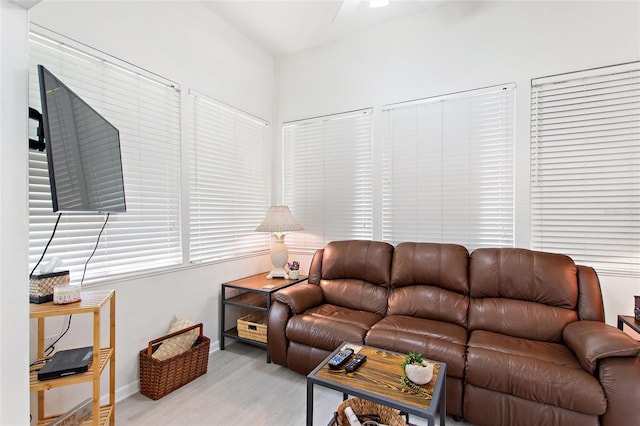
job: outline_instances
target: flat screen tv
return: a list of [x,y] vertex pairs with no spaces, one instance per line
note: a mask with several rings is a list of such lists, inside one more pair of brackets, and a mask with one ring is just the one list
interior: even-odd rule
[[104,213],[125,212],[126,208],[119,131],[42,65],[38,65],[38,70],[42,108],[43,129],[46,149],[53,208],[53,212],[74,213]]

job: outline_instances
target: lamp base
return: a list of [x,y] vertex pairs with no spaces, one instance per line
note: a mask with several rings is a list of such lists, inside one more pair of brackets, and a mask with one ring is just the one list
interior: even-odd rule
[[267,276],[266,278],[269,279],[276,278],[280,278],[289,279],[289,278],[288,274],[284,268],[280,267],[275,267]]
[[285,235],[284,233],[273,233],[274,239],[271,249],[271,260],[273,267],[272,271],[267,275],[267,279],[276,278],[283,278],[288,279],[288,274],[284,267],[288,259],[288,250],[284,241]]

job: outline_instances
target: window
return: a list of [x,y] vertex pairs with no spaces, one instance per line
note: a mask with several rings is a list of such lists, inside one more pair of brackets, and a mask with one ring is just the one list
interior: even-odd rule
[[372,141],[371,109],[357,111],[286,123],[283,126],[283,200],[299,223],[304,227],[304,231],[293,233],[286,238],[289,249],[309,251],[324,247],[329,241],[349,239],[371,239],[373,234]]
[[404,241],[444,242],[465,245],[469,250],[487,246],[513,246],[514,186],[513,158],[514,154],[514,107],[515,85],[507,85],[385,106],[386,122],[383,163],[383,239],[395,244]]
[[587,263],[601,273],[640,277],[640,61],[635,63],[533,79],[531,103],[531,188],[532,248],[568,254],[578,263]]
[[192,110],[190,160],[190,262],[211,261],[249,255],[269,249],[269,235],[255,232],[255,228],[261,223],[270,205],[271,160],[270,128],[268,123],[202,95],[191,93],[189,98]]
[[[182,263],[180,212],[180,92],[176,84],[86,48],[76,49],[70,41],[58,42],[49,37],[32,33],[30,39],[30,106],[41,111],[36,64],[44,65],[82,98],[118,128],[120,132],[127,210],[125,214],[112,214],[100,240],[100,244],[87,269],[86,280],[90,282],[119,274],[141,271]],[[44,262],[56,256],[64,262],[64,268],[71,270],[71,281],[79,281],[85,263],[91,254],[106,216],[97,215],[63,215]],[[56,217],[52,210],[46,156],[45,152],[29,151],[29,253],[31,267],[35,266],[52,232]]]

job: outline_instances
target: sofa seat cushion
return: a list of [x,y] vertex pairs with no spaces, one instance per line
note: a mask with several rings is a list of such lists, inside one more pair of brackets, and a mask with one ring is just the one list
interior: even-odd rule
[[582,368],[576,358],[567,347],[561,344],[536,341],[494,333],[482,330],[476,330],[471,333],[468,345],[466,377],[467,383],[479,387],[529,400],[591,415],[601,415],[606,411],[607,405],[604,392],[597,379]]
[[365,343],[372,346],[404,353],[413,351],[421,353],[425,358],[447,363],[447,376],[462,378],[464,371],[465,347],[467,339],[467,332],[465,328],[455,324],[440,321],[400,315],[389,315],[373,326],[365,338]]
[[355,343],[364,343],[364,337],[373,324],[379,321],[382,317],[375,313],[347,308],[330,304],[324,304],[308,310],[301,314],[293,316],[289,321],[286,328],[286,335],[289,340],[309,346],[331,351],[338,347],[342,342],[347,341]]

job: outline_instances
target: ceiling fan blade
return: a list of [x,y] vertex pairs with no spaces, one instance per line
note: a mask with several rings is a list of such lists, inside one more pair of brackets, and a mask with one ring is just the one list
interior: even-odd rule
[[343,0],[341,6],[333,17],[332,22],[338,22],[348,20],[353,14],[361,1],[362,0]]

